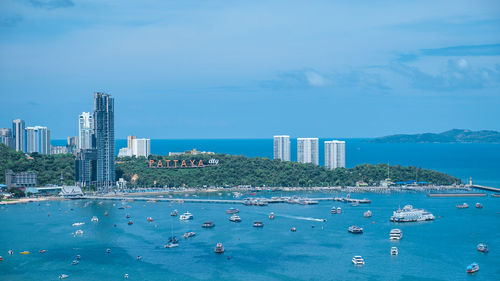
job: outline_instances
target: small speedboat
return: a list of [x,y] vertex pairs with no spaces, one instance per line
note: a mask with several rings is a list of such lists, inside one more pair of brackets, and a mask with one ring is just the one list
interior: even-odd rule
[[170,215],[173,216],[177,216],[178,215],[178,211],[177,210],[173,210]]
[[128,213],[126,216],[127,219],[131,217],[130,216]]
[[337,210],[335,206],[331,208],[331,214],[336,214],[337,212]]
[[355,234],[359,234],[363,233],[363,228],[353,225],[348,228],[348,232]]
[[147,221],[149,222],[153,222],[153,218],[151,217],[147,217]]
[[130,221],[129,220],[128,225],[132,225],[133,223],[134,222]]
[[211,221],[206,221],[208,222],[204,222],[202,225],[203,228],[212,228],[216,225]]
[[479,270],[479,266],[478,264],[474,262],[475,263],[473,263],[468,266],[467,265],[466,272],[469,273],[474,273],[478,271]]
[[365,212],[364,213],[364,217],[367,218],[371,217],[372,216],[372,212],[369,210]]
[[235,222],[241,222],[241,219],[238,215],[234,214],[229,218],[230,221]]
[[188,231],[186,232],[185,232],[183,236],[184,238],[188,238],[192,237],[196,235],[196,233],[192,231]]
[[296,232],[296,228],[294,227],[292,227],[291,230],[292,232]]
[[98,222],[98,218],[95,216],[94,215],[91,219],[91,222]]
[[163,247],[168,248],[174,248],[179,246],[178,243],[174,243],[170,242],[171,243],[168,243]]
[[219,244],[218,242],[214,250],[215,253],[224,253],[224,248],[222,244],[222,243],[219,242]]
[[81,256],[80,255],[76,255],[76,260],[80,260],[81,258]]
[[180,216],[180,220],[191,220],[193,219],[193,215],[191,213],[187,212],[185,213]]
[[78,235],[83,235],[83,230],[80,229],[76,231],[75,234]]
[[475,207],[479,209],[482,209],[483,208],[482,204],[478,202],[478,203],[475,204]]
[[8,253],[9,255],[13,255],[15,253],[11,250],[9,250]]
[[462,203],[464,204],[458,204],[457,203],[456,208],[461,209],[469,208],[469,205],[466,203]]
[[253,227],[263,227],[264,226],[263,222],[259,221],[255,221],[253,224]]
[[398,255],[398,248],[396,247],[391,247],[391,252],[390,250],[391,255]]
[[363,256],[354,256],[352,259],[353,264],[356,265],[364,265],[365,263],[363,258],[361,257]]
[[239,209],[234,208],[230,208],[226,210],[226,213],[229,214],[235,214],[239,212]]
[[0,261],[3,261],[4,260],[2,256],[0,256]]
[[106,248],[106,253],[111,253],[111,249],[109,247],[107,250]]
[[79,263],[79,261],[77,260],[73,260],[72,263],[72,265],[78,265]]
[[129,278],[129,274],[124,274],[124,278],[127,279]]
[[489,250],[488,249],[487,245],[483,243],[481,243],[477,245],[477,250],[484,253],[488,253]]
[[65,279],[69,277],[69,275],[63,274],[62,274],[57,278],[61,279]]
[[38,252],[43,253],[47,252],[47,250],[43,249]]
[[108,216],[109,214],[106,210],[104,214],[106,216]]
[[338,214],[342,213],[342,209],[339,207],[338,206],[336,212],[337,210],[337,214]]
[[275,218],[275,216],[273,212],[272,211],[269,215],[269,219],[271,219],[271,220]]

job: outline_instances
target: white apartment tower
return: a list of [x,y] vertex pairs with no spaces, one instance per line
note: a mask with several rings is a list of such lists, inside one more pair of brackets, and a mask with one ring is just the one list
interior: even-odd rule
[[150,139],[142,138],[143,139],[138,138],[134,138],[136,139],[133,139],[133,143],[132,154],[137,157],[143,156],[147,158],[150,154]]
[[274,159],[279,159],[283,161],[290,161],[290,136],[286,135],[276,135],[278,136],[274,136]]
[[333,141],[325,141],[325,168],[332,170],[339,167],[344,167],[345,169],[345,141],[331,140]]
[[26,153],[30,153],[35,152],[42,154],[51,154],[50,135],[50,131],[47,127],[39,126],[25,128],[26,144]]
[[318,142],[318,138],[298,138],[297,141],[297,162],[304,163],[312,163],[318,165],[319,165],[319,155]]
[[93,116],[88,112],[81,112],[83,113],[79,115],[79,131],[78,148],[81,149],[91,149],[92,147],[92,136],[94,128],[94,123]]

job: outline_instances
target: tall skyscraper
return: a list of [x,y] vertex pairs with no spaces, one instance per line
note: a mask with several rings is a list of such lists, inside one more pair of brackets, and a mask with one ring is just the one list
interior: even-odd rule
[[134,143],[134,139],[136,139],[136,136],[130,135],[131,136],[127,136],[127,147],[132,151],[133,151]]
[[290,136],[286,135],[276,135],[278,136],[274,136],[274,159],[279,159],[283,161],[290,161]]
[[0,143],[2,143],[6,145],[11,148],[15,148],[14,144],[14,140],[12,134],[12,132],[10,128],[0,128]]
[[26,151],[25,142],[25,123],[23,120],[19,119],[15,119],[14,121],[13,119],[13,127],[12,131],[14,140],[14,147],[16,151]]
[[42,154],[51,154],[50,135],[50,131],[47,127],[39,126],[25,128],[26,136],[26,148],[25,152],[29,153],[36,152]]
[[297,141],[297,162],[304,163],[312,163],[318,165],[319,165],[319,157],[318,142],[318,138],[298,138]]
[[133,142],[133,147],[132,152],[134,156],[138,157],[143,156],[147,158],[150,154],[150,139],[143,138],[141,139],[134,139]]
[[344,167],[345,169],[345,141],[331,140],[333,141],[325,141],[325,168],[333,170],[334,169],[340,167]]
[[96,168],[96,179],[97,187],[104,191],[115,186],[115,161],[114,114],[114,100],[110,95],[97,92],[94,95],[94,112],[93,116],[94,120],[95,146],[97,159]]
[[94,117],[88,112],[82,112],[79,116],[79,132],[78,149],[91,149],[93,146],[93,140],[92,142],[94,127]]

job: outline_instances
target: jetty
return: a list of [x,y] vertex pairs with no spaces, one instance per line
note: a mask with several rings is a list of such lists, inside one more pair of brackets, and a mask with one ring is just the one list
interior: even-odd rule
[[472,188],[474,188],[484,190],[496,192],[500,192],[500,188],[491,187],[479,185],[474,184],[469,186]]
[[428,197],[483,197],[487,196],[487,193],[428,193]]

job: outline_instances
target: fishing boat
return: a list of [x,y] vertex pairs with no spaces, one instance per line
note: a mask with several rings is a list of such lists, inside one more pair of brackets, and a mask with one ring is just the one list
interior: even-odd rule
[[353,225],[348,228],[348,232],[355,234],[359,234],[363,233],[363,228],[359,227],[355,225]]
[[43,253],[47,252],[47,250],[43,249],[38,252]]
[[130,221],[129,220],[128,225],[132,225],[133,223],[134,222]]
[[177,216],[178,215],[178,211],[177,210],[173,210],[170,215],[173,216]]
[[339,207],[338,206],[336,212],[337,210],[337,214],[340,214],[342,211],[343,210]]
[[401,230],[399,229],[392,229],[390,232],[390,240],[400,240],[402,238],[403,234]]
[[337,213],[337,209],[335,206],[331,208],[331,214],[336,214]]
[[271,220],[275,218],[275,216],[273,212],[272,211],[269,215],[269,219],[271,219]]
[[477,250],[484,253],[488,253],[489,250],[488,249],[487,245],[483,243],[481,243],[477,245]]
[[253,224],[253,227],[263,227],[264,226],[263,222],[259,221],[255,221]]
[[208,222],[204,222],[202,225],[203,228],[212,228],[216,225],[211,221],[206,221]]
[[232,207],[226,210],[227,215],[228,214],[235,214],[239,212],[241,210]]
[[478,271],[479,270],[479,266],[478,264],[474,262],[475,263],[473,263],[468,266],[467,265],[466,272],[469,273],[474,273]]
[[185,213],[180,216],[180,220],[191,220],[193,219],[193,215],[191,213],[187,212]]
[[423,209],[414,209],[412,205],[406,205],[403,209],[399,209],[393,212],[393,216],[390,219],[391,222],[412,222],[427,221],[434,220],[435,218],[433,214]]
[[364,217],[367,218],[371,217],[372,216],[372,212],[369,210],[365,212],[364,213]]
[[466,203],[462,203],[464,204],[458,204],[457,203],[456,208],[461,209],[469,208],[469,205]]
[[78,265],[79,263],[79,261],[77,260],[73,260],[72,263],[72,265]]
[[475,204],[475,207],[479,209],[482,209],[483,208],[482,204],[478,202],[478,203]]
[[229,218],[230,221],[235,222],[241,222],[241,219],[238,215],[234,214]]
[[147,221],[149,222],[153,222],[153,218],[151,217],[147,217]]
[[91,219],[91,222],[98,222],[98,218],[95,216],[94,215]]
[[214,251],[216,253],[224,253],[224,248],[222,244],[223,243],[218,242],[220,243],[217,243],[215,248]]
[[361,257],[363,256],[354,256],[352,259],[353,264],[356,265],[364,265],[365,263],[363,258]]
[[62,274],[57,278],[61,279],[65,279],[69,277],[69,275],[63,274]]
[[391,255],[398,255],[398,248],[396,247],[391,247],[391,252],[390,250]]
[[196,235],[196,233],[192,231],[188,231],[186,232],[185,232],[183,236],[184,238],[188,238],[192,237]]

